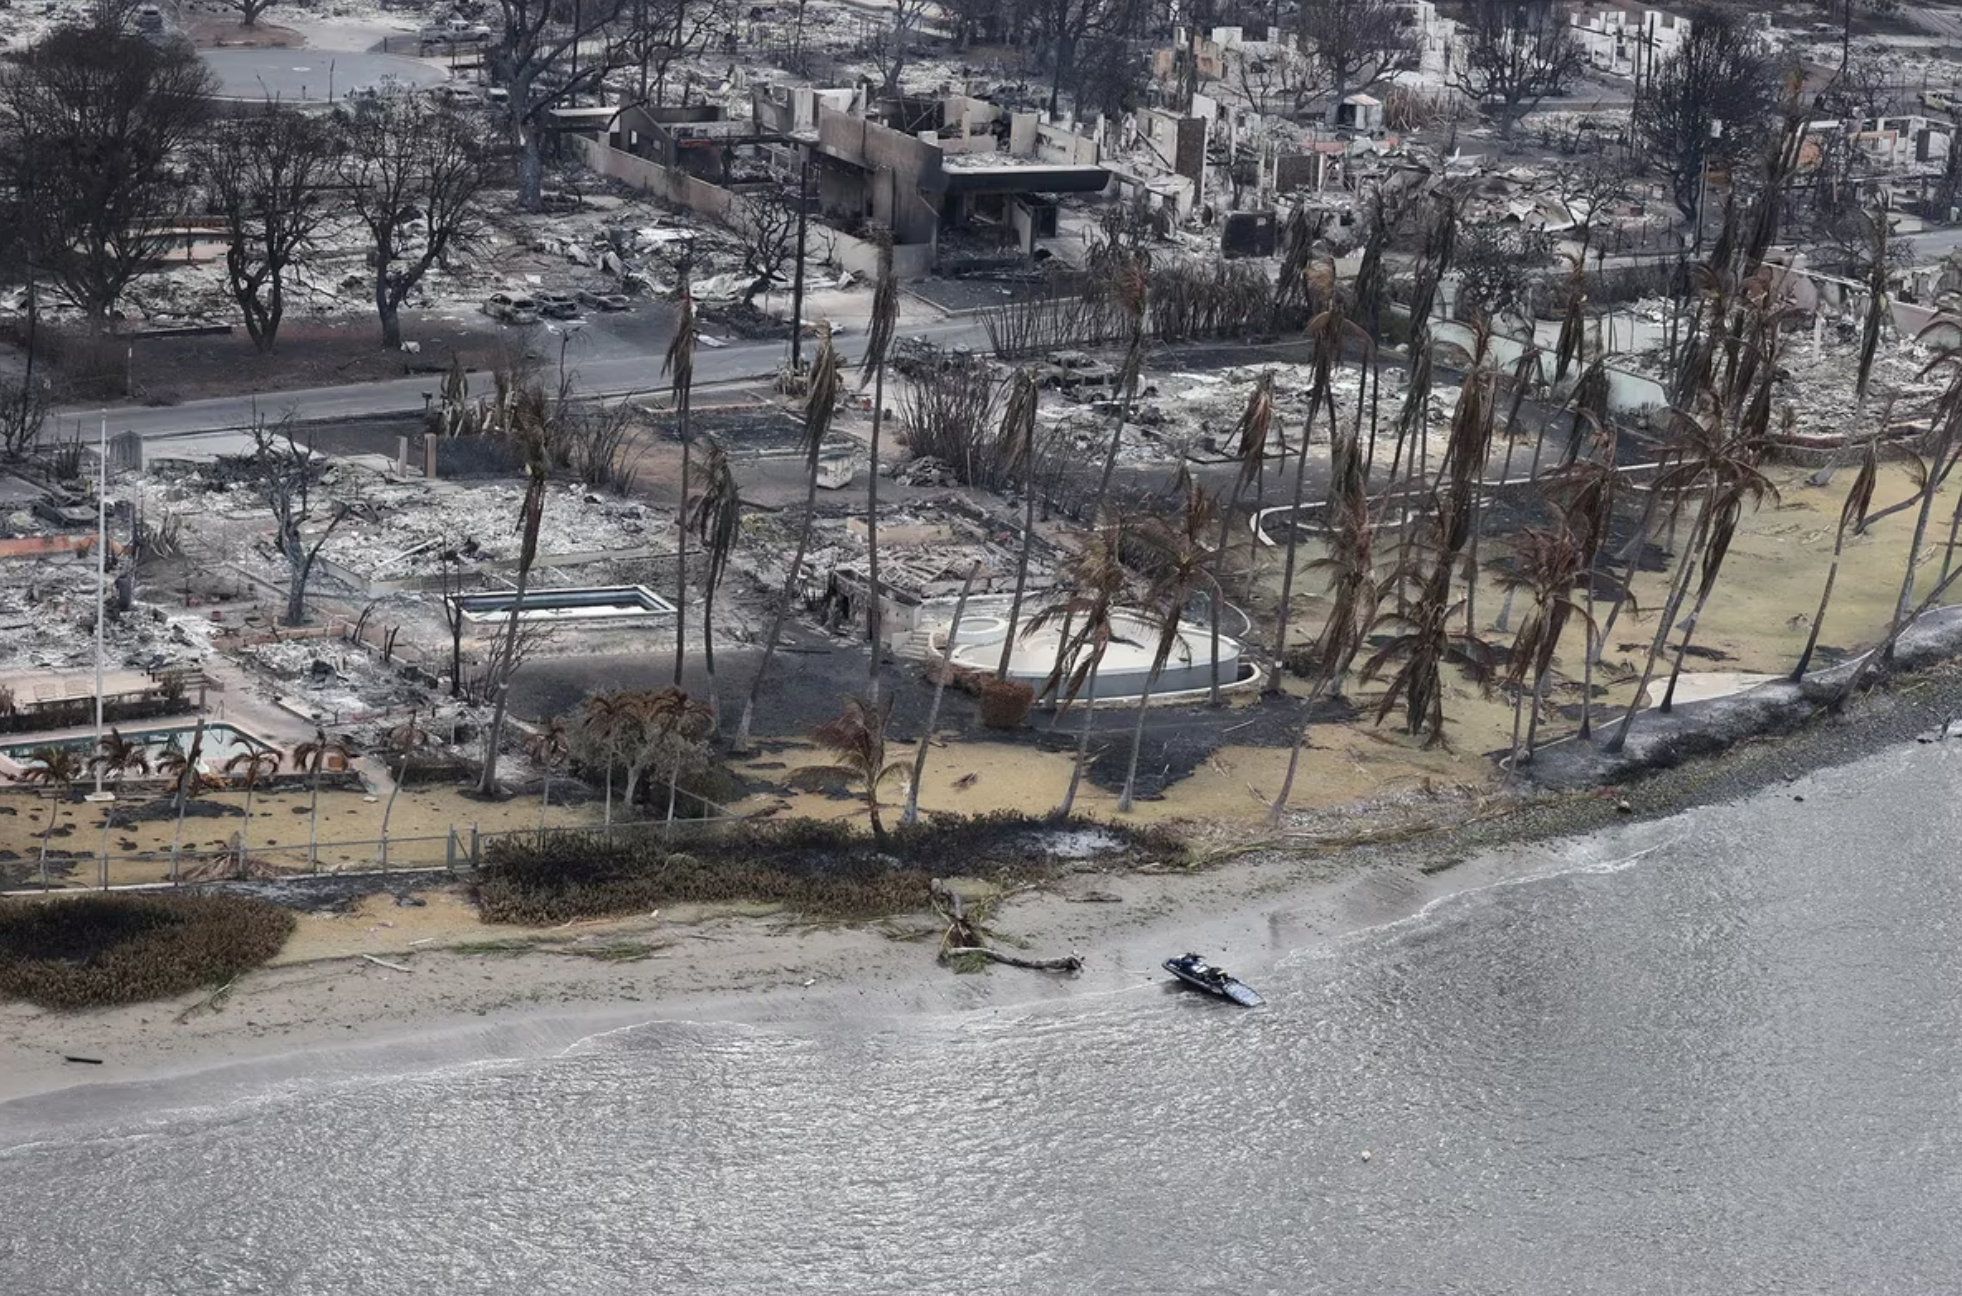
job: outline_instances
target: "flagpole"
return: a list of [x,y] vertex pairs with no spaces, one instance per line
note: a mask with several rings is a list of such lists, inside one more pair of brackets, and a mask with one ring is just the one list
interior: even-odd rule
[[[98,532],[96,549],[97,563],[97,615],[95,629],[95,706],[94,711],[95,755],[100,755],[103,736],[104,707],[103,703],[106,605],[106,544],[107,418],[104,410],[101,420],[98,472]],[[102,766],[98,761],[94,767],[95,799],[103,799]]]

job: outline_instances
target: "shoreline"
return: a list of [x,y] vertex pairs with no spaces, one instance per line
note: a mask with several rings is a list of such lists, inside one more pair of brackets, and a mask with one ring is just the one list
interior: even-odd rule
[[[615,963],[535,949],[516,954],[417,949],[376,923],[376,956],[414,970],[401,972],[354,954],[274,964],[241,977],[222,1009],[177,1017],[207,995],[70,1014],[0,1003],[0,1110],[22,1128],[100,1119],[106,1098],[126,1112],[210,1105],[221,1093],[323,1076],[415,1073],[562,1053],[608,1032],[667,1021],[884,1028],[923,1018],[1011,1010],[1150,988],[1163,957],[1194,947],[1254,981],[1282,960],[1412,916],[1445,897],[1538,874],[1543,857],[1532,846],[1642,824],[1752,794],[1937,733],[1962,709],[1962,663],[1945,663],[1866,695],[1844,717],[1818,717],[1793,732],[1745,740],[1718,759],[1698,759],[1615,786],[1611,793],[1528,790],[1500,812],[1422,829],[1383,844],[1271,846],[1195,871],[1131,872],[1081,864],[1049,886],[1004,900],[992,923],[1036,955],[1082,953],[1086,970],[1069,977],[1004,968],[960,976],[934,961],[937,927],[916,914],[859,926],[814,923],[786,915],[680,914],[606,924],[605,935],[645,937],[652,951],[639,961]],[[484,943],[538,935],[485,924]],[[1355,829],[1361,823],[1353,807],[1329,818]],[[100,1058],[100,1066],[63,1061],[64,1054]]]

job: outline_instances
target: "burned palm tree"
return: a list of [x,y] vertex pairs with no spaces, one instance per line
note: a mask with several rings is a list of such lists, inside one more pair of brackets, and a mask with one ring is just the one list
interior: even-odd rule
[[1724,412],[1724,401],[1720,393],[1706,391],[1699,416],[1677,415],[1673,463],[1656,477],[1654,488],[1682,500],[1695,497],[1701,505],[1678,569],[1670,584],[1634,696],[1606,750],[1621,752],[1675,621],[1689,595],[1692,574],[1700,567],[1705,577],[1697,602],[1699,612],[1714,585],[1744,505],[1776,494],[1757,466],[1764,445],[1763,438],[1735,433]]
[[241,749],[227,759],[223,767],[227,776],[244,779],[246,794],[243,821],[240,828],[236,876],[242,879],[249,876],[248,851],[248,836],[254,796],[259,785],[276,774],[281,762],[280,753],[240,737],[234,744]]
[[318,868],[317,836],[319,793],[323,773],[331,761],[338,768],[344,768],[356,758],[356,749],[344,738],[328,738],[323,729],[317,728],[313,738],[297,745],[292,752],[291,761],[293,768],[308,777],[310,787],[308,859],[309,867],[315,872]]
[[156,760],[156,770],[172,779],[176,812],[170,864],[170,880],[174,885],[179,879],[180,855],[184,822],[189,801],[200,789],[202,776],[201,763],[205,720],[201,715],[193,730],[192,739],[188,748],[178,746],[173,739]]
[[1409,382],[1399,420],[1397,445],[1393,453],[1390,477],[1394,485],[1397,467],[1408,445],[1410,472],[1417,476],[1428,476],[1428,449],[1425,435],[1433,371],[1431,319],[1439,287],[1449,271],[1455,251],[1458,226],[1458,205],[1452,194],[1438,193],[1434,215],[1418,265],[1410,310],[1411,329]]
[[1020,622],[1034,533],[1037,492],[1035,482],[1035,430],[1040,398],[1038,386],[1027,369],[1018,369],[1013,377],[1000,426],[997,456],[1004,471],[1012,475],[1023,493],[1023,516],[1015,582],[1001,654],[995,672],[996,680],[1006,679]]
[[1740,464],[1737,474],[1726,479],[1720,490],[1714,492],[1706,508],[1710,512],[1704,528],[1696,595],[1679,641],[1667,686],[1658,709],[1666,714],[1673,709],[1674,696],[1687,654],[1732,543],[1746,503],[1754,508],[1766,498],[1776,501],[1779,495],[1768,479],[1753,466]]
[[1836,532],[1832,559],[1818,608],[1809,631],[1805,646],[1790,677],[1795,684],[1803,680],[1819,639],[1824,618],[1837,578],[1848,530],[1856,532],[1864,521],[1875,491],[1878,465],[1877,441],[1869,439],[1866,444],[1860,468],[1842,508]]
[[1769,442],[1772,398],[1782,329],[1796,312],[1780,306],[1772,277],[1759,272],[1742,287],[1736,332],[1743,335],[1726,357],[1724,400],[1727,436],[1717,456],[1708,460],[1705,470],[1714,487],[1706,503],[1698,587],[1659,710],[1671,711],[1676,686],[1702,614],[1720,574],[1747,502],[1754,508],[1765,498],[1777,500],[1777,491],[1756,466]]
[[1564,290],[1564,304],[1560,328],[1556,339],[1553,382],[1557,385],[1564,382],[1569,371],[1579,366],[1584,358],[1586,323],[1585,256],[1584,252],[1569,257],[1569,271]]
[[1610,424],[1597,434],[1601,455],[1573,461],[1547,482],[1547,496],[1557,504],[1566,530],[1574,536],[1581,552],[1586,614],[1583,623],[1588,635],[1583,654],[1581,715],[1578,735],[1584,742],[1591,737],[1593,670],[1598,653],[1596,649],[1597,629],[1594,619],[1596,570],[1614,518],[1616,437]]
[[678,531],[677,555],[675,646],[672,681],[678,688],[682,683],[685,658],[685,610],[688,593],[688,527],[685,516],[691,492],[692,442],[691,415],[693,373],[697,334],[692,296],[684,281],[674,335],[665,355],[663,373],[670,376],[677,421],[677,433],[682,449],[680,490],[684,516]]
[[50,886],[47,865],[52,834],[59,817],[59,807],[69,799],[75,784],[84,774],[84,763],[80,755],[66,746],[46,745],[35,749],[28,755],[28,762],[20,777],[22,781],[47,787],[50,793],[49,817],[43,831],[39,854],[39,882],[44,890]]
[[1416,587],[1416,594],[1399,607],[1383,610],[1370,628],[1372,633],[1396,629],[1362,666],[1359,677],[1366,683],[1388,677],[1374,716],[1379,724],[1402,704],[1407,733],[1424,735],[1426,748],[1444,741],[1443,665],[1456,648],[1477,671],[1484,646],[1470,635],[1450,628],[1463,603],[1451,597],[1455,550],[1462,547],[1463,524],[1455,519],[1451,497],[1434,492],[1429,515],[1410,543],[1390,579]]
[[1683,341],[1671,395],[1674,406],[1692,405],[1698,394],[1719,386],[1721,381],[1715,365],[1732,350],[1726,346],[1731,305],[1741,282],[1722,249],[1734,222],[1727,207],[1725,237],[1708,262],[1691,267],[1688,276],[1692,315]]
[[498,795],[497,765],[513,675],[519,664],[518,638],[532,567],[536,559],[548,482],[548,455],[554,420],[546,405],[542,390],[534,383],[521,387],[513,398],[508,430],[520,448],[526,465],[527,483],[516,528],[520,535],[520,550],[514,590],[503,628],[504,642],[494,680],[492,716],[485,732],[484,756],[477,792],[486,797]]
[[740,534],[741,504],[739,490],[726,449],[712,436],[707,439],[700,485],[690,502],[684,531],[692,528],[703,547],[706,569],[703,576],[703,617],[702,632],[709,707],[718,724],[721,717],[713,641],[715,599]]
[[[1538,346],[1528,342],[1505,379],[1511,391],[1511,398],[1503,427],[1507,452],[1499,475],[1502,484],[1510,480],[1513,460],[1519,433],[1520,416],[1527,398],[1542,388],[1545,376],[1544,355]],[[1540,453],[1546,432],[1544,418],[1535,435],[1535,450],[1530,475],[1537,476]]]
[[1464,632],[1454,634],[1446,624],[1451,616],[1467,607],[1468,599],[1454,598],[1454,577],[1474,534],[1481,485],[1494,427],[1494,377],[1489,362],[1491,333],[1486,320],[1474,323],[1474,347],[1433,484],[1427,518],[1402,549],[1392,577],[1399,590],[1398,606],[1379,615],[1376,627],[1395,623],[1401,630],[1373,655],[1361,673],[1365,681],[1380,677],[1393,659],[1399,662],[1377,711],[1378,723],[1403,702],[1408,733],[1425,735],[1427,745],[1443,742],[1443,663],[1457,651],[1475,673],[1483,673],[1483,645],[1467,623]]
[[1328,553],[1308,566],[1327,577],[1330,609],[1316,644],[1318,692],[1325,690],[1331,696],[1340,696],[1350,667],[1377,615],[1381,594],[1375,567],[1374,550],[1377,528],[1367,495],[1356,485],[1344,484],[1347,478],[1361,474],[1343,466],[1354,459],[1338,441],[1335,476],[1329,505]]
[[[1308,566],[1329,574],[1330,611],[1316,646],[1317,669],[1300,725],[1295,732],[1281,787],[1268,809],[1268,825],[1278,829],[1289,803],[1310,728],[1312,707],[1325,696],[1339,696],[1353,658],[1358,654],[1377,615],[1381,596],[1372,559],[1376,527],[1365,492],[1345,489],[1332,493],[1330,508],[1330,544],[1328,554]],[[1337,479],[1343,478],[1343,450],[1337,442]]]
[[1144,357],[1148,288],[1146,255],[1140,251],[1130,251],[1117,258],[1111,290],[1126,320],[1127,343],[1117,376],[1118,393],[1111,434],[1097,488],[1090,502],[1091,517],[1098,516],[1106,503],[1120,451],[1123,429],[1137,395]]
[[1043,610],[1029,623],[1030,634],[1053,622],[1061,622],[1063,640],[1052,672],[1042,691],[1057,693],[1060,708],[1065,710],[1083,696],[1084,715],[1069,786],[1056,816],[1067,817],[1072,811],[1086,761],[1096,699],[1098,669],[1109,646],[1116,640],[1115,611],[1127,585],[1127,575],[1120,556],[1126,540],[1126,526],[1120,517],[1107,511],[1068,569],[1069,593]]
[[873,297],[867,350],[861,362],[861,391],[868,373],[874,384],[866,515],[868,558],[867,632],[870,652],[869,685],[872,702],[876,704],[880,696],[881,634],[881,607],[878,536],[878,490],[886,369],[897,317],[897,285],[894,273],[891,234],[882,232],[878,238],[877,280]]
[[[1102,518],[1120,451],[1124,426],[1135,400],[1141,376],[1146,331],[1149,255],[1137,246],[1125,246],[1113,237],[1097,250],[1098,278],[1117,304],[1126,322],[1127,346],[1117,374],[1118,399],[1115,403],[1111,434],[1096,490],[1089,503],[1092,518]],[[1038,698],[1052,695],[1063,675],[1064,655],[1073,639],[1072,612],[1064,611],[1058,638],[1058,654],[1047,684],[1037,692]],[[1065,707],[1058,705],[1058,720]]]
[[1250,485],[1255,492],[1254,517],[1258,521],[1264,500],[1264,475],[1271,444],[1279,430],[1273,396],[1274,373],[1270,369],[1258,377],[1235,430],[1236,455],[1239,465],[1229,500],[1219,512],[1219,531],[1211,575],[1213,591],[1209,611],[1209,633],[1211,653],[1209,705],[1220,705],[1220,617],[1231,528],[1240,503]]
[[[1728,275],[1699,266],[1698,280],[1718,322],[1734,299],[1737,308],[1727,332],[1714,325],[1681,374],[1699,378],[1695,402],[1679,402],[1670,409],[1671,431],[1658,456],[1658,471],[1626,555],[1628,564],[1620,592],[1596,638],[1595,660],[1605,648],[1623,606],[1633,606],[1631,591],[1643,551],[1665,521],[1672,540],[1686,504],[1699,497],[1717,456],[1728,459],[1722,448],[1733,441],[1756,457],[1769,430],[1780,333],[1796,312],[1784,303],[1776,278],[1763,269],[1733,288]],[[1594,362],[1575,392],[1576,418],[1587,414],[1597,426],[1606,424],[1606,373],[1595,376]],[[1573,442],[1577,447],[1582,423],[1576,422]],[[1664,632],[1676,609],[1666,608]]]
[[955,672],[952,663],[967,605],[974,583],[982,568],[981,561],[972,562],[962,584],[944,642],[943,653],[934,677],[934,687],[928,713],[920,734],[909,780],[902,822],[908,824],[916,823],[918,816],[918,802],[929,746],[933,737],[946,687]]
[[1923,368],[1923,376],[1945,367],[1950,370],[1949,380],[1931,412],[1929,429],[1923,441],[1925,460],[1920,455],[1909,461],[1916,478],[1916,491],[1909,499],[1863,518],[1854,531],[1859,534],[1875,521],[1908,506],[1916,507],[1916,519],[1896,609],[1896,620],[1905,617],[1912,602],[1921,552],[1936,493],[1942,488],[1962,458],[1962,348],[1946,348]]
[[840,715],[814,728],[812,738],[837,758],[833,764],[806,767],[813,771],[846,777],[856,783],[863,796],[876,846],[882,853],[889,848],[889,838],[882,820],[879,792],[884,783],[907,774],[907,762],[902,760],[886,761],[886,731],[890,716],[890,701],[882,704],[853,696],[846,698]]
[[1317,668],[1301,721],[1294,734],[1289,759],[1279,792],[1269,805],[1269,827],[1278,828],[1285,813],[1308,736],[1313,708],[1324,695],[1339,694],[1351,662],[1363,645],[1370,624],[1374,621],[1380,597],[1373,562],[1376,522],[1371,515],[1366,454],[1362,440],[1363,407],[1359,401],[1353,425],[1348,429],[1331,420],[1331,475],[1326,513],[1329,541],[1327,554],[1309,564],[1309,569],[1329,574],[1330,612],[1315,646]]
[[1345,346],[1351,338],[1360,341],[1367,353],[1372,345],[1367,335],[1346,316],[1332,266],[1325,265],[1322,274],[1327,304],[1309,324],[1311,378],[1302,439],[1302,450],[1296,465],[1275,641],[1265,691],[1271,695],[1280,692],[1280,676],[1292,617],[1293,587],[1297,565],[1297,524],[1304,500],[1306,454],[1318,408],[1326,414],[1333,438],[1339,431],[1333,391],[1333,373],[1342,361]]
[[763,656],[746,697],[735,742],[737,751],[748,750],[755,708],[796,594],[800,573],[814,524],[819,471],[823,442],[829,430],[840,390],[840,364],[828,324],[821,331],[819,347],[811,365],[807,390],[803,434],[807,488],[799,536],[770,625]]
[[[1587,568],[1586,544],[1563,521],[1553,527],[1527,528],[1514,540],[1512,564],[1498,575],[1501,584],[1524,594],[1531,600],[1515,637],[1503,683],[1514,691],[1515,701],[1511,756],[1515,765],[1530,760],[1536,747],[1537,730],[1552,666],[1568,623],[1575,619],[1591,624],[1591,615],[1575,594]],[[1521,712],[1528,714],[1522,745]]]
[[549,719],[545,727],[529,736],[524,745],[525,754],[541,770],[541,790],[539,822],[540,841],[544,840],[547,810],[555,772],[567,763],[571,755],[571,745],[563,718],[555,716]]
[[1372,339],[1379,337],[1381,312],[1386,290],[1384,254],[1407,206],[1394,201],[1381,182],[1370,187],[1363,204],[1366,224],[1362,251],[1354,284],[1355,317]]
[[[124,780],[132,773],[148,775],[151,765],[147,750],[142,743],[126,737],[112,727],[109,732],[98,740],[97,749],[87,762],[89,771],[95,776],[98,789],[107,780],[111,793],[119,793]],[[108,886],[110,808],[106,803],[103,808],[100,859],[100,883],[105,890]]]
[[1475,634],[1476,579],[1483,499],[1481,490],[1495,432],[1498,376],[1492,364],[1490,323],[1482,316],[1473,321],[1474,347],[1463,378],[1439,469],[1438,486],[1452,495],[1454,516],[1461,516],[1468,535],[1465,544],[1465,596],[1466,634]]
[[[1611,419],[1610,409],[1611,383],[1603,357],[1596,356],[1583,369],[1574,387],[1569,404],[1570,411],[1568,441],[1563,456],[1563,466],[1572,466],[1578,461],[1587,435],[1609,426]],[[1538,452],[1536,447],[1534,475],[1538,475]]]
[[[1181,506],[1175,523],[1151,518],[1137,529],[1155,570],[1141,605],[1147,616],[1157,623],[1153,652],[1139,700],[1126,776],[1117,808],[1120,813],[1129,813],[1133,805],[1138,766],[1152,694],[1173,653],[1183,647],[1182,612],[1195,595],[1204,593],[1216,607],[1219,593],[1205,545],[1218,511],[1218,499],[1181,468],[1177,492]],[[1217,659],[1213,671],[1216,687]]]
[[1884,195],[1879,209],[1868,221],[1871,241],[1867,288],[1868,302],[1863,324],[1856,374],[1856,395],[1864,402],[1883,324],[1890,318],[1888,295],[1890,272],[1888,243],[1890,230],[1889,208]]

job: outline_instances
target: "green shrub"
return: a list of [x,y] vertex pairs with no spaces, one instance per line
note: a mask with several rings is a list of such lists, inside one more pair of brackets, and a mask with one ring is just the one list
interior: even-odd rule
[[276,955],[296,925],[292,912],[260,900],[230,896],[152,895],[92,895],[0,904],[0,998],[25,1000],[47,1008],[66,1009],[124,1004],[169,997],[212,984],[220,984]]

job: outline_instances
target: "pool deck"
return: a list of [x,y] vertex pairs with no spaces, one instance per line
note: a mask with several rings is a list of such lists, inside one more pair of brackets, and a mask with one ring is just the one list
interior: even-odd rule
[[[81,672],[41,672],[0,675],[0,686],[12,690],[16,707],[25,708],[33,705],[61,701],[91,699],[95,696],[96,686],[94,671]],[[105,670],[103,677],[103,696],[108,699],[145,695],[158,689],[158,682],[145,672],[125,669]]]
[[[280,708],[270,696],[262,694],[263,684],[223,653],[209,653],[200,665],[209,685],[210,700],[203,714],[208,723],[228,725],[284,753],[313,736],[315,725]],[[0,677],[0,684],[16,687],[16,697],[31,702],[35,695],[19,692],[19,681],[47,684],[59,681],[65,690],[76,680],[86,684],[79,696],[64,692],[62,696],[93,697],[94,672]],[[94,738],[94,726],[88,725],[9,736],[0,746]],[[353,763],[372,794],[386,796],[394,785],[383,760],[365,755]],[[155,681],[141,671],[118,670],[104,673],[105,696],[115,697],[133,681],[141,681],[140,693],[154,689]],[[179,715],[151,717],[125,727],[134,731],[193,726],[199,717],[193,705]],[[19,775],[19,765],[0,756],[0,778]]]

